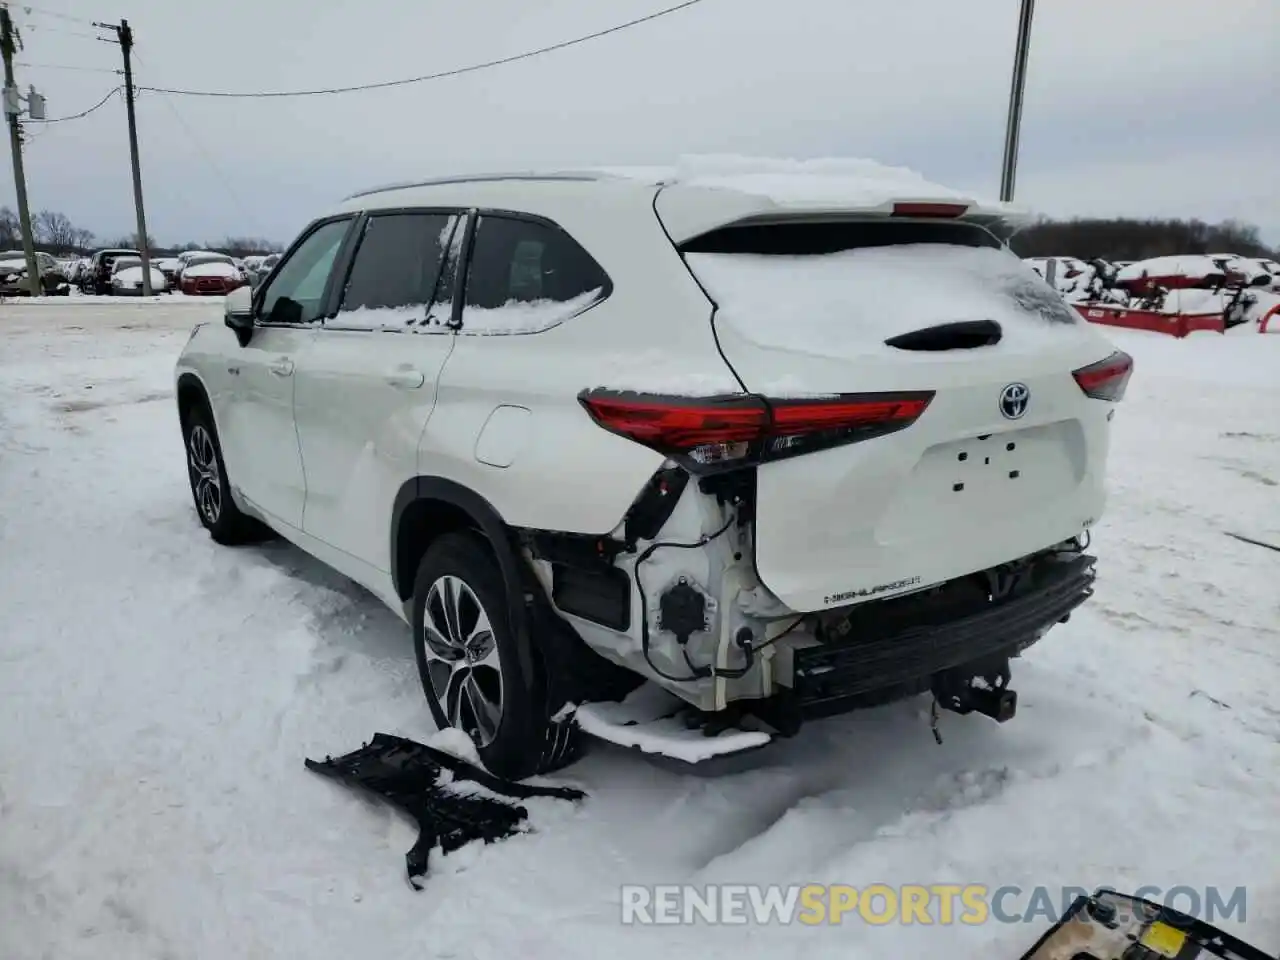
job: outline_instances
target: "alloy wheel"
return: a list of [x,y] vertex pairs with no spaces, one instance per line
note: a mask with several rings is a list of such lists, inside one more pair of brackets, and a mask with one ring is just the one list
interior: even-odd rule
[[485,747],[494,740],[502,717],[503,697],[503,679],[496,641],[489,615],[472,589],[460,577],[445,575],[434,581],[428,591],[424,611],[424,648],[428,676],[434,695],[450,725],[469,734],[479,747]]
[[190,431],[188,446],[188,464],[196,506],[209,524],[216,524],[221,513],[222,501],[221,484],[215,445],[207,429],[202,424],[196,424]]

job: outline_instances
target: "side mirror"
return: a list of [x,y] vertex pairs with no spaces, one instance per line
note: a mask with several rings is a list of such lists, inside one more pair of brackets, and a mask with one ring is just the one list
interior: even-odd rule
[[226,294],[224,320],[225,324],[235,332],[239,343],[242,347],[247,345],[252,336],[254,325],[252,290],[245,284]]

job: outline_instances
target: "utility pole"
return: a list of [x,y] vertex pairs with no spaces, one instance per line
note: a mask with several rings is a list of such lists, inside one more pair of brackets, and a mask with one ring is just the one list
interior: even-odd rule
[[3,56],[4,74],[4,105],[8,123],[15,181],[15,185],[29,289],[33,298],[42,292],[40,276],[36,260],[26,188],[22,154],[21,129],[19,119],[21,104],[14,77],[13,58],[17,42],[13,25],[7,6],[0,6],[0,52]]
[[1012,80],[1001,178],[1000,199],[1005,202],[1013,200],[1022,110],[1034,4],[1034,0],[1021,0],[1021,7]]
[[135,98],[131,66],[131,49],[133,45],[133,36],[127,20],[122,19],[119,25],[100,23],[94,23],[98,27],[114,31],[122,51],[125,93],[137,227],[138,245],[142,263],[143,296],[152,296],[150,257],[143,199],[135,113]]

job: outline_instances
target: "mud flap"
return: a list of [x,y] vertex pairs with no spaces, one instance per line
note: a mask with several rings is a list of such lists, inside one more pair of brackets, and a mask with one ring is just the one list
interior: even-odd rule
[[461,790],[458,785],[468,781],[491,793],[519,800],[543,796],[574,801],[585,798],[584,792],[569,787],[540,787],[503,780],[454,756],[407,739],[377,732],[366,746],[338,757],[327,757],[322,761],[305,759],[306,768],[378,796],[414,819],[420,829],[417,841],[406,854],[407,878],[416,891],[422,889],[431,850],[438,847],[445,855],[476,839],[490,843],[518,833],[527,818],[526,808],[474,791]]
[[1063,917],[1023,956],[1022,960],[1206,960],[1216,957],[1225,960],[1276,960],[1272,956],[1208,923],[1154,902],[1104,889],[1076,899]]

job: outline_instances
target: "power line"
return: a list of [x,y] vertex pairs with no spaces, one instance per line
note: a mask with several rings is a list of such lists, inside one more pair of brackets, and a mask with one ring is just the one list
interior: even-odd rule
[[120,71],[115,69],[92,67],[87,67],[75,65],[34,63],[15,61],[15,65],[31,69],[46,69],[70,71],[114,74],[118,75]]
[[104,40],[108,39],[91,33],[80,31],[55,28],[32,24],[27,24],[25,29],[34,33],[38,36],[42,36],[50,34],[83,38],[98,40]]
[[[166,94],[159,93],[157,99],[163,102],[186,133],[188,137],[216,177],[221,181],[228,194],[239,208],[242,216],[251,221],[255,219],[247,206],[236,192],[218,164],[177,108]],[[134,50],[133,57],[141,65],[142,59]]]
[[137,90],[184,96],[219,98],[273,98],[330,95],[397,87],[465,74],[512,63],[580,44],[642,24],[696,5],[703,0],[687,0],[681,3],[599,31],[518,54],[431,74],[408,78],[342,87],[288,91],[244,92],[210,91],[139,86]]
[[232,186],[230,181],[198,136],[170,100],[167,95],[159,94],[157,99],[161,100],[174,116],[178,123],[186,133],[189,139],[211,171],[221,182],[228,194],[239,208],[242,216],[248,221],[252,221],[256,219]]
[[91,107],[78,113],[62,117],[39,120],[28,119],[26,122],[31,123],[40,123],[44,124],[62,122],[79,119],[89,115],[103,106],[114,96],[120,92],[121,87],[116,87],[99,101]]
[[56,11],[48,10],[23,3],[20,8],[26,13],[50,17],[73,23],[92,25],[91,21]]

